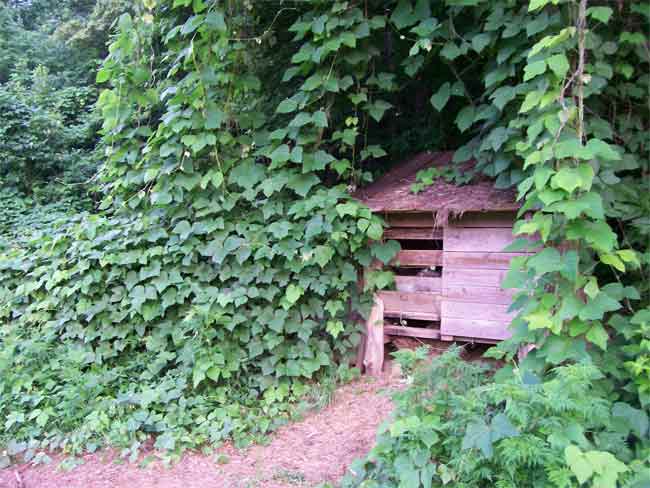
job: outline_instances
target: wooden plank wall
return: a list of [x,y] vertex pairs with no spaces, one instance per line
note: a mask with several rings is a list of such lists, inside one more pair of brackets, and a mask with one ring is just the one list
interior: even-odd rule
[[[364,364],[368,373],[377,374],[382,370],[385,336],[398,335],[433,339],[460,340],[494,343],[511,336],[508,327],[514,315],[508,311],[514,292],[500,288],[511,259],[524,253],[506,253],[502,250],[513,241],[512,229],[515,218],[515,213],[467,213],[460,219],[451,222],[443,229],[435,228],[433,215],[424,213],[398,213],[385,215],[390,226],[386,231],[386,237],[410,242],[410,248],[402,250],[390,265],[410,269],[395,277],[397,291],[380,291],[375,297],[375,304],[367,323],[367,334]],[[381,323],[384,317],[440,322],[440,329],[434,329]],[[427,241],[442,239],[442,251],[439,246],[423,245]],[[442,276],[438,275],[442,266]]]
[[501,289],[501,283],[505,277],[511,258],[522,253],[504,253],[503,249],[513,241],[512,228],[516,216],[512,213],[496,213],[468,213],[458,220],[452,221],[444,228],[442,275],[442,300],[440,309],[442,337],[449,339],[454,337],[490,341],[502,340],[510,336],[508,328],[514,314],[507,312],[512,298],[512,291]]
[[384,316],[409,319],[437,321],[440,320],[440,293],[418,292],[412,293],[396,291],[382,291],[378,293],[384,304]]
[[407,267],[435,267],[443,264],[443,251],[439,250],[403,250],[398,252],[397,257],[390,263],[394,266]]

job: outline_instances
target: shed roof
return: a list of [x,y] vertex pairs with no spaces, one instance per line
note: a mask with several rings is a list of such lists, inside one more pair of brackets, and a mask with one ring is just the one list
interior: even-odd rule
[[437,213],[436,221],[443,224],[450,215],[458,215],[470,211],[516,211],[520,206],[516,201],[515,189],[501,190],[495,189],[493,180],[485,177],[467,185],[458,186],[448,183],[441,178],[418,193],[412,193],[411,186],[415,183],[418,171],[434,166],[440,167],[451,164],[454,152],[424,152],[400,164],[368,186],[360,189],[353,196],[365,204],[374,212],[402,212],[429,211]]

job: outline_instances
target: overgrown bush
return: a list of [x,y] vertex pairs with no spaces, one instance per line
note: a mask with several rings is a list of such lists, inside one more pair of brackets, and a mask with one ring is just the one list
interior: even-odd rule
[[96,142],[97,116],[92,112],[96,97],[94,88],[69,86],[59,89],[52,88],[52,78],[44,67],[38,67],[29,73],[24,65],[18,67],[8,83],[0,86],[0,177],[5,185],[11,185],[28,194],[48,184],[60,184],[78,185],[91,177],[97,169],[93,152]]
[[542,378],[521,370],[495,380],[485,364],[463,362],[457,349],[438,357],[415,372],[411,386],[394,395],[395,410],[392,419],[381,428],[377,443],[366,460],[353,464],[343,486],[347,488],[411,488],[448,486],[458,488],[498,487],[567,488],[582,485],[604,488],[620,486],[640,488],[650,484],[650,437],[647,413],[631,405],[611,400],[597,385],[603,376],[594,366],[586,363],[558,367]]
[[[65,227],[1,254],[0,415],[7,419],[0,443],[77,452],[101,444],[120,445],[134,452],[153,434],[156,447],[169,452],[219,442],[229,436],[239,441],[263,434],[288,419],[288,405],[307,393],[311,383],[346,359],[360,340],[359,328],[350,318],[352,311],[362,311],[368,300],[357,291],[358,269],[375,257],[387,263],[399,247],[381,242],[382,221],[349,197],[346,178],[359,175],[349,160],[339,160],[320,148],[329,116],[321,110],[299,116],[300,122],[288,122],[272,136],[269,126],[270,115],[259,109],[261,84],[252,67],[257,53],[244,44],[230,41],[238,22],[249,18],[246,9],[227,26],[222,11],[167,3],[154,10],[159,22],[152,24],[149,10],[137,19],[124,15],[99,80],[111,81],[111,88],[100,95],[107,160],[103,172],[103,214],[70,217]],[[349,23],[340,27],[342,36],[350,25],[364,22],[360,9],[349,12]],[[355,153],[355,136],[349,133],[340,152]],[[324,169],[339,163],[340,182]],[[316,95],[305,89],[295,109]],[[277,112],[287,114],[286,101]],[[381,150],[374,146],[363,158]]]

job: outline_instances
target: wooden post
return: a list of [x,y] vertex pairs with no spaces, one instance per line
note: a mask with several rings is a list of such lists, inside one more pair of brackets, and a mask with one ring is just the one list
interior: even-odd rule
[[384,356],[384,332],[383,328],[384,308],[383,300],[377,295],[374,296],[374,304],[372,308],[366,324],[366,342],[364,362],[365,369],[368,374],[375,376],[381,374]]

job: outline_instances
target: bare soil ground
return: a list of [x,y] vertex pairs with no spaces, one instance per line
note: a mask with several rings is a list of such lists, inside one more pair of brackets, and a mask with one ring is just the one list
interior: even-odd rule
[[326,482],[335,482],[342,477],[353,460],[365,455],[374,443],[377,427],[390,413],[391,405],[387,390],[391,388],[390,373],[378,379],[363,378],[337,390],[332,403],[323,410],[307,415],[303,421],[287,425],[278,430],[267,445],[256,445],[242,452],[229,445],[219,449],[217,455],[206,456],[198,453],[188,453],[177,463],[166,469],[157,461],[143,468],[135,464],[121,463],[116,453],[104,452],[83,456],[83,463],[67,473],[58,468],[61,459],[56,457],[51,464],[38,466],[20,465],[0,471],[0,488],[263,488],[316,487]]

